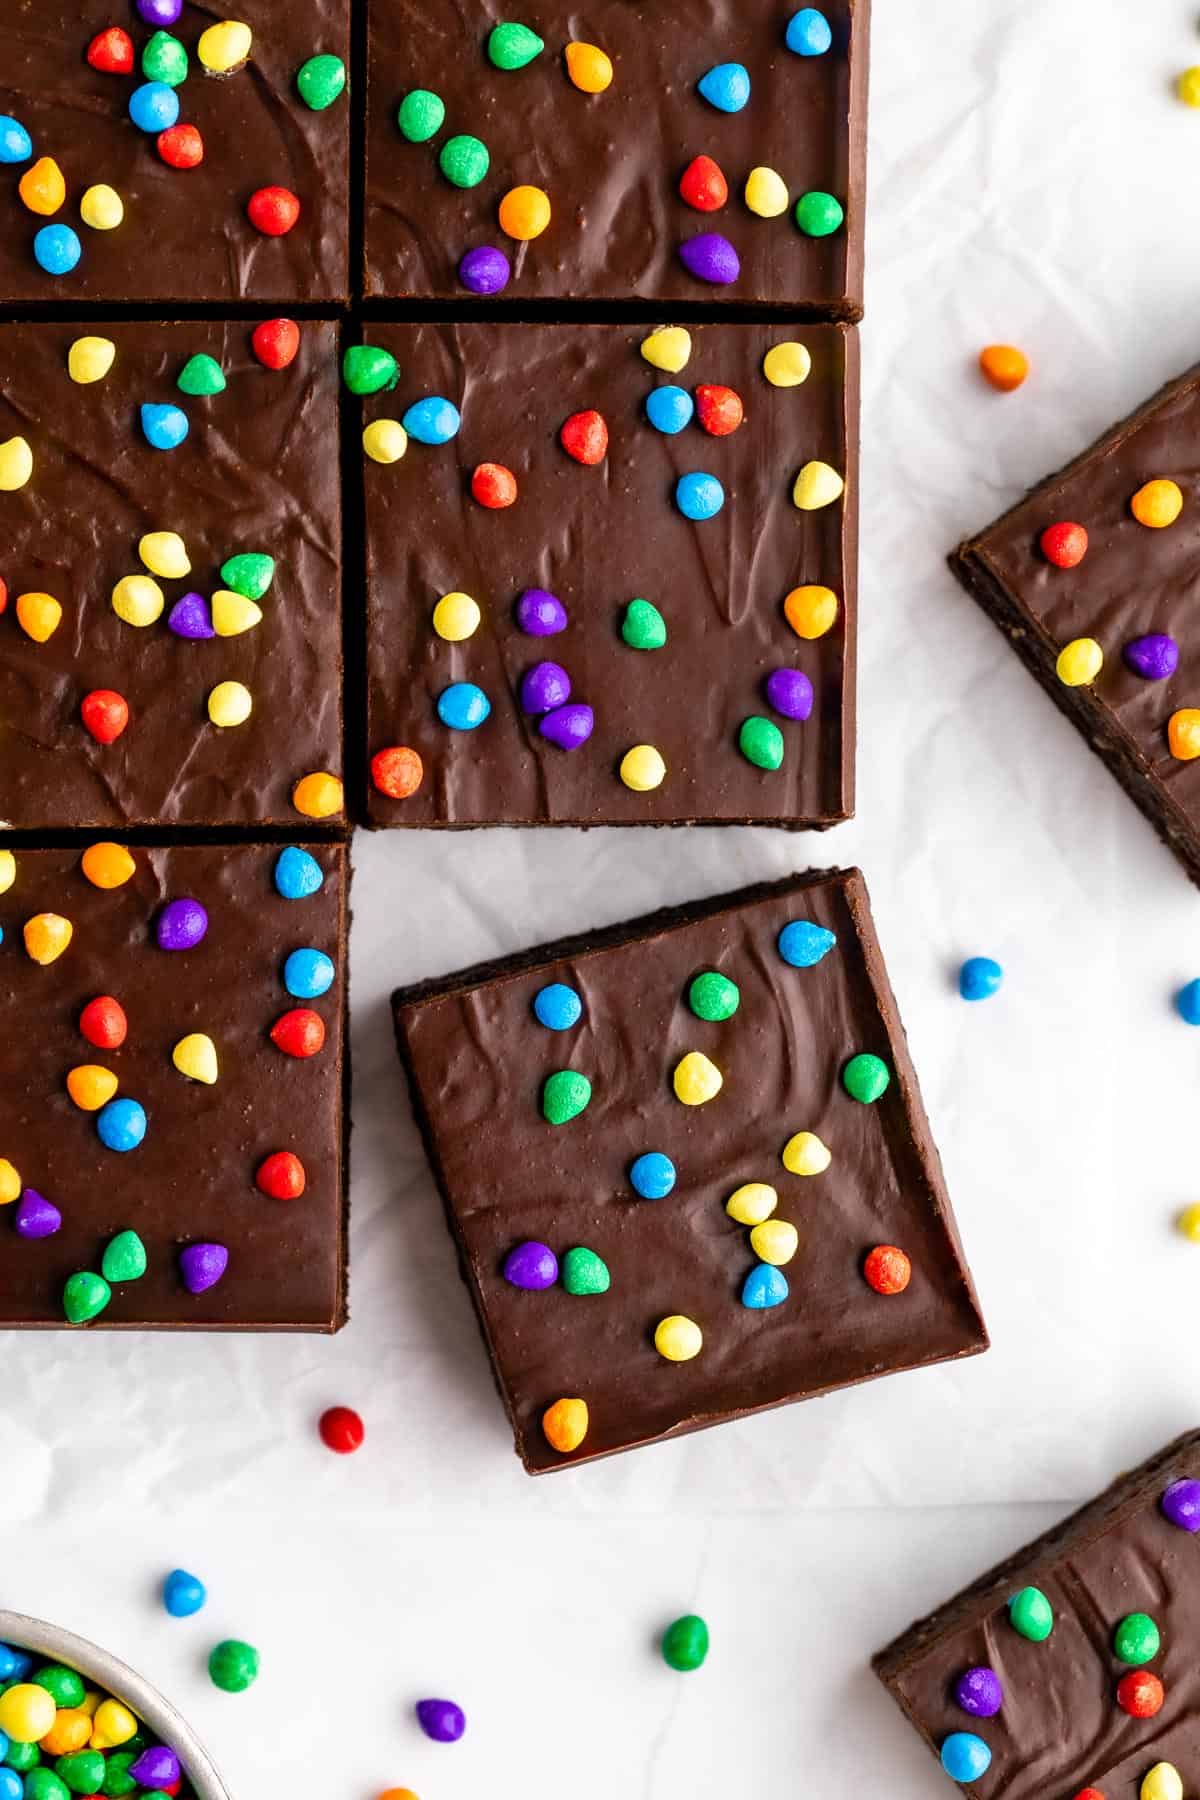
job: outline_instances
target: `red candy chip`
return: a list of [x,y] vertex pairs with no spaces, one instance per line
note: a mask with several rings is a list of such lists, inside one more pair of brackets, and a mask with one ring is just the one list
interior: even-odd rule
[[204,144],[199,130],[191,124],[178,124],[161,132],[157,139],[157,148],[160,158],[171,167],[185,170],[198,166],[204,159]]
[[282,1015],[270,1031],[271,1038],[277,1047],[286,1054],[298,1058],[308,1058],[317,1054],[323,1048],[326,1033],[324,1023],[319,1014],[308,1008],[294,1008]]
[[87,1041],[95,1047],[103,1049],[114,1049],[123,1044],[127,1035],[128,1026],[126,1014],[118,1001],[110,995],[96,996],[84,1006],[79,1019],[79,1029]]
[[290,1151],[281,1151],[269,1155],[256,1170],[255,1182],[259,1190],[269,1197],[279,1200],[292,1200],[300,1197],[306,1189],[306,1173],[300,1158]]
[[300,214],[300,201],[291,191],[281,186],[269,186],[257,190],[246,204],[249,220],[260,233],[275,237],[287,234],[295,224]]
[[365,1435],[365,1428],[361,1417],[352,1409],[342,1406],[336,1406],[326,1410],[321,1416],[318,1429],[323,1443],[332,1451],[341,1455],[351,1454],[362,1446]]
[[1064,569],[1074,568],[1081,563],[1088,549],[1088,533],[1083,525],[1073,522],[1060,522],[1047,527],[1041,534],[1040,545],[1043,555],[1054,566]]
[[125,730],[129,721],[129,707],[123,696],[112,690],[93,690],[86,695],[81,704],[81,716],[86,729],[98,743],[106,745],[113,743]]
[[371,761],[371,776],[376,789],[390,798],[406,799],[419,789],[423,776],[423,761],[416,751],[406,746],[391,746],[376,753]]
[[130,74],[134,66],[134,46],[130,35],[120,27],[113,26],[99,32],[91,41],[86,52],[86,59],[91,66],[101,72],[120,74]]
[[486,508],[499,510],[512,505],[517,498],[518,489],[515,477],[507,467],[493,463],[483,463],[474,470],[471,479],[471,492],[474,499]]
[[281,370],[289,366],[298,352],[300,341],[300,327],[290,319],[281,318],[262,321],[252,333],[251,341],[253,352],[260,363],[270,370]]
[[0,615],[2,615],[6,609],[8,601],[8,592],[6,583],[0,578]]
[[744,415],[743,403],[737,393],[727,386],[703,384],[696,388],[695,397],[698,421],[706,432],[715,436],[729,435],[741,425]]
[[1145,1669],[1128,1671],[1118,1683],[1116,1693],[1118,1705],[1129,1715],[1136,1718],[1150,1718],[1156,1715],[1163,1705],[1165,1696],[1163,1685],[1158,1676]]
[[1074,1796],[1074,1800],[1107,1800],[1102,1791],[1093,1787],[1087,1787],[1080,1791]]
[[685,170],[679,182],[679,191],[684,201],[695,210],[702,212],[712,212],[724,207],[728,198],[728,184],[720,167],[711,157],[702,154],[694,158]]
[[912,1272],[910,1259],[902,1250],[894,1246],[882,1245],[875,1247],[865,1259],[863,1273],[868,1285],[881,1295],[895,1295],[904,1291],[909,1284]]
[[596,465],[604,459],[608,445],[608,429],[603,416],[595,409],[572,414],[561,427],[560,436],[562,447],[576,461],[586,466]]

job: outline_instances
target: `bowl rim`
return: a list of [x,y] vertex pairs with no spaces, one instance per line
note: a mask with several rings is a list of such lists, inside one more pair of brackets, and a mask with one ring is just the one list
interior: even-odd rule
[[66,1664],[129,1706],[132,1711],[175,1751],[199,1800],[233,1800],[231,1795],[199,1738],[176,1708],[153,1685],[115,1655],[65,1629],[27,1615],[0,1609],[0,1641]]

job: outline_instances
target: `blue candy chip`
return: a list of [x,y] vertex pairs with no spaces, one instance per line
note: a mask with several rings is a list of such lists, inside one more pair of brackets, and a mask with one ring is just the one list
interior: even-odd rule
[[169,1615],[176,1618],[189,1617],[198,1612],[204,1605],[207,1597],[205,1585],[199,1578],[182,1569],[175,1569],[166,1578],[163,1588],[163,1604]]
[[336,973],[334,963],[326,953],[312,948],[302,948],[289,953],[284,966],[284,984],[288,993],[296,998],[309,999],[320,997],[328,991],[334,982]]
[[286,899],[293,900],[306,898],[319,891],[324,884],[324,875],[319,863],[311,853],[296,846],[289,846],[280,853],[275,866],[274,881],[278,893]]
[[163,82],[148,82],[135,89],[128,102],[129,115],[134,124],[143,132],[157,134],[177,124],[180,112],[180,100],[174,88]]
[[1003,978],[1003,967],[994,959],[980,956],[968,959],[962,965],[959,977],[959,989],[962,999],[971,1002],[978,1002],[992,997],[1000,988]]
[[695,521],[702,521],[714,517],[724,505],[725,496],[723,486],[716,477],[703,472],[693,472],[680,477],[676,487],[676,503],[680,511],[688,518]]
[[793,967],[808,968],[820,962],[836,945],[836,935],[830,930],[820,927],[809,921],[793,921],[783,928],[778,937],[777,946],[781,957]]
[[633,1163],[629,1171],[631,1185],[641,1198],[651,1200],[661,1199],[671,1192],[676,1182],[676,1169],[670,1158],[659,1152],[648,1152],[639,1156]]
[[190,428],[187,416],[180,408],[172,404],[143,404],[140,410],[143,433],[152,447],[166,452],[177,447],[187,438]]
[[33,1667],[33,1661],[31,1656],[6,1644],[0,1644],[0,1680],[6,1683],[14,1681],[22,1681]]
[[1200,1026],[1200,979],[1195,979],[1184,986],[1176,996],[1176,1007],[1182,1019],[1191,1026]]
[[52,224],[43,227],[36,233],[33,242],[34,256],[40,267],[50,275],[59,276],[70,273],[77,265],[83,252],[79,237],[71,227],[64,224]]
[[18,1772],[10,1767],[0,1766],[0,1800],[22,1800],[25,1791],[23,1778]]
[[813,7],[803,7],[793,15],[787,27],[785,40],[788,48],[798,55],[809,57],[819,56],[829,52],[833,39],[832,30],[824,13]]
[[758,1264],[747,1276],[742,1289],[741,1300],[744,1307],[753,1310],[764,1310],[777,1306],[787,1299],[789,1294],[789,1285],[781,1269],[767,1264]]
[[108,1102],[99,1112],[96,1120],[98,1135],[108,1149],[123,1153],[136,1149],[144,1139],[147,1127],[147,1118],[143,1107],[137,1101],[126,1098],[118,1098]]
[[414,403],[404,414],[401,424],[410,438],[427,445],[441,445],[452,439],[460,429],[461,419],[459,411],[451,402],[441,397],[430,397]]
[[990,1766],[992,1754],[986,1742],[976,1734],[964,1732],[955,1732],[946,1737],[941,1746],[941,1762],[946,1773],[954,1780],[962,1784],[970,1783],[980,1778]]
[[717,65],[708,71],[699,81],[698,90],[703,98],[718,110],[731,114],[742,110],[749,100],[751,85],[748,70],[740,63],[733,62]]
[[32,154],[32,141],[26,128],[16,119],[9,115],[0,115],[0,164],[13,164],[28,160]]
[[577,1023],[582,1015],[583,1008],[580,996],[574,989],[564,983],[552,983],[542,988],[535,997],[533,1004],[534,1013],[540,1023],[549,1030],[568,1030]]
[[480,726],[490,714],[491,706],[486,694],[475,684],[466,682],[452,683],[443,691],[437,700],[437,711],[442,723],[453,730],[470,731]]
[[673,435],[685,429],[692,419],[694,408],[692,396],[683,388],[673,385],[666,385],[652,390],[647,397],[645,407],[649,422],[659,431],[665,434]]

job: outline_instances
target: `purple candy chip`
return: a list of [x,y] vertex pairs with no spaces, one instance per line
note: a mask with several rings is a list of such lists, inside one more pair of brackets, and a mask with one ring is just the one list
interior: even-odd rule
[[179,951],[191,949],[200,943],[206,935],[209,921],[207,911],[200,902],[189,896],[169,901],[161,910],[156,923],[156,936],[159,947],[167,951]]
[[736,250],[728,239],[717,233],[703,233],[683,242],[679,249],[680,259],[687,270],[696,279],[715,285],[730,285],[740,276],[740,261]]
[[533,666],[522,678],[520,689],[520,703],[523,711],[528,714],[547,713],[564,705],[570,699],[571,683],[566,670],[554,661],[544,661]]
[[450,1700],[431,1698],[418,1701],[415,1709],[418,1722],[425,1735],[434,1741],[444,1743],[457,1742],[462,1736],[466,1727],[465,1713],[457,1704]]
[[542,736],[562,750],[567,751],[578,748],[586,742],[592,734],[595,722],[593,708],[583,703],[570,703],[556,708],[545,715],[539,722],[539,731]]
[[182,1775],[181,1765],[175,1752],[164,1744],[147,1747],[129,1768],[128,1775],[143,1787],[154,1790],[162,1790],[179,1781]]
[[14,1224],[17,1234],[28,1239],[41,1239],[54,1235],[61,1228],[62,1216],[58,1208],[37,1191],[27,1187],[23,1192],[15,1210]]
[[772,671],[765,684],[766,697],[773,710],[787,718],[797,720],[807,720],[812,712],[814,697],[812,683],[806,674],[799,670],[788,668],[780,668]]
[[1200,1532],[1200,1481],[1193,1479],[1182,1479],[1170,1485],[1163,1494],[1160,1502],[1162,1511],[1171,1524],[1182,1530],[1192,1533]]
[[1179,664],[1179,650],[1177,642],[1167,634],[1154,633],[1135,638],[1126,644],[1123,651],[1123,657],[1128,667],[1136,674],[1146,680],[1152,681],[1164,679],[1174,674]]
[[978,1666],[967,1670],[958,1680],[955,1690],[955,1697],[960,1708],[972,1716],[980,1718],[991,1718],[999,1712],[1003,1703],[1003,1689],[999,1678],[989,1666]]
[[140,18],[147,24],[161,27],[171,26],[179,21],[183,8],[183,0],[136,0],[136,9]]
[[529,588],[521,594],[516,605],[516,621],[522,632],[532,636],[545,636],[556,635],[566,628],[568,621],[566,609],[561,601],[554,595],[540,588]]
[[216,1285],[226,1272],[229,1260],[229,1250],[223,1245],[215,1243],[197,1243],[185,1247],[180,1254],[180,1269],[184,1286],[194,1295],[201,1294]]
[[558,1279],[558,1260],[552,1249],[544,1243],[530,1240],[520,1244],[509,1253],[503,1265],[503,1277],[513,1286],[527,1290],[541,1291],[552,1287]]
[[174,603],[167,617],[168,628],[176,635],[186,639],[197,640],[212,639],[215,634],[208,599],[196,592],[189,592]]
[[475,294],[490,295],[504,290],[511,276],[511,267],[508,257],[500,249],[490,246],[481,246],[467,251],[460,260],[458,271],[462,285]]

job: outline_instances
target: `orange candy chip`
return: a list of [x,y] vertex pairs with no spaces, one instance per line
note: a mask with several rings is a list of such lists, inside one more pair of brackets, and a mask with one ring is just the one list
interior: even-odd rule
[[1181,761],[1190,761],[1200,757],[1200,708],[1185,708],[1173,714],[1168,725],[1168,741],[1172,756]]
[[518,241],[531,241],[545,231],[551,219],[551,206],[549,198],[543,190],[531,185],[520,185],[509,191],[499,204],[499,225],[507,235]]
[[991,345],[980,351],[979,364],[982,373],[990,385],[999,392],[1011,392],[1023,385],[1030,371],[1029,359],[1020,349],[1009,345]]
[[320,819],[330,817],[342,811],[344,806],[343,784],[338,778],[328,772],[320,771],[306,775],[297,782],[292,792],[292,803],[296,810],[309,817]]
[[25,923],[23,935],[26,951],[33,961],[44,966],[54,962],[69,946],[73,933],[72,921],[60,915],[48,912],[36,915]]
[[874,1248],[865,1259],[863,1271],[867,1283],[880,1295],[895,1295],[904,1291],[910,1283],[912,1270],[910,1260],[904,1251],[894,1246],[882,1245]]
[[52,157],[42,157],[29,168],[20,179],[18,190],[21,200],[30,211],[42,216],[51,216],[62,207],[66,195],[65,181],[60,167]]
[[136,865],[131,854],[124,846],[109,842],[99,842],[88,847],[83,854],[81,861],[82,874],[97,889],[110,890],[124,885],[134,874]]
[[542,1424],[545,1437],[552,1448],[562,1454],[570,1454],[582,1444],[587,1433],[589,1422],[589,1414],[586,1402],[578,1398],[562,1398],[549,1407],[543,1415]]
[[53,1727],[40,1741],[39,1747],[44,1754],[55,1758],[71,1754],[88,1746],[92,1735],[92,1723],[90,1718],[82,1709],[60,1708],[56,1713]]
[[416,751],[405,746],[393,746],[377,751],[371,762],[371,776],[376,789],[388,797],[395,799],[407,799],[418,790],[423,778],[423,761]]

